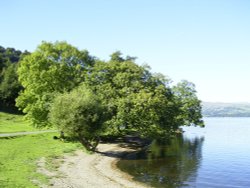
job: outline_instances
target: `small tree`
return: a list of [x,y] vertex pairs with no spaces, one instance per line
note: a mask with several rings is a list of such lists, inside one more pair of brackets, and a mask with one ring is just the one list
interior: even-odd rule
[[68,93],[60,94],[55,98],[51,108],[50,115],[49,114],[51,123],[58,127],[58,129],[63,131],[69,136],[75,138],[81,142],[88,150],[95,150],[99,142],[99,136],[101,132],[102,125],[105,119],[103,114],[104,110],[97,98],[90,90],[83,85],[76,89]]

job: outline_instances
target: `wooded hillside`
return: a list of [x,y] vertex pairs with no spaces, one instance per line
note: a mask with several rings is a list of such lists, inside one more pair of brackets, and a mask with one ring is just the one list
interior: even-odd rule
[[217,103],[207,102],[203,102],[202,105],[202,110],[203,116],[208,117],[250,117],[250,104],[248,103]]

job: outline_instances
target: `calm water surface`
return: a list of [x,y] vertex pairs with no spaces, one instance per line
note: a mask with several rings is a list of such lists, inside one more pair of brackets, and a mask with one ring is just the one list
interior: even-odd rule
[[155,187],[180,187],[223,188],[227,187],[229,188],[250,187],[250,118],[205,118],[206,128],[190,127],[184,128],[185,132],[183,136],[179,136],[172,140],[171,144],[169,146],[159,147],[157,143],[154,142],[151,147],[149,152],[139,153],[136,159],[121,160],[118,164],[118,167],[124,171],[133,175],[135,180],[144,182]]

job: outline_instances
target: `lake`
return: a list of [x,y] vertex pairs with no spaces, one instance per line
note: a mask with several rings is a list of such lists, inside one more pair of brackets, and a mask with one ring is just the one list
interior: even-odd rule
[[185,127],[184,129],[185,133],[173,139],[170,145],[159,147],[157,143],[153,142],[148,152],[142,152],[136,155],[136,159],[134,158],[119,161],[117,165],[122,170],[134,176],[134,179],[148,184],[154,187],[177,187],[228,188],[250,187],[250,118],[204,118],[206,128],[192,127]]

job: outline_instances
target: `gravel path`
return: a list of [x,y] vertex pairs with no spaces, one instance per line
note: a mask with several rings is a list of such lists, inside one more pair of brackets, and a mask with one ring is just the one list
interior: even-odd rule
[[[61,175],[57,176],[52,176],[52,178],[49,186],[45,187],[66,188],[143,188],[148,187],[141,183],[133,181],[132,177],[116,168],[116,163],[121,155],[124,155],[124,152],[128,152],[133,150],[123,147],[118,144],[98,144],[98,153],[90,154],[85,153],[81,151],[77,151],[74,155],[68,155],[63,158],[63,162],[59,168],[57,173]],[[40,168],[40,173],[41,171],[46,172]]]
[[26,135],[34,134],[38,134],[52,132],[59,132],[55,130],[45,130],[43,131],[38,131],[26,132],[22,132],[8,133],[0,133],[0,137],[12,137]]

